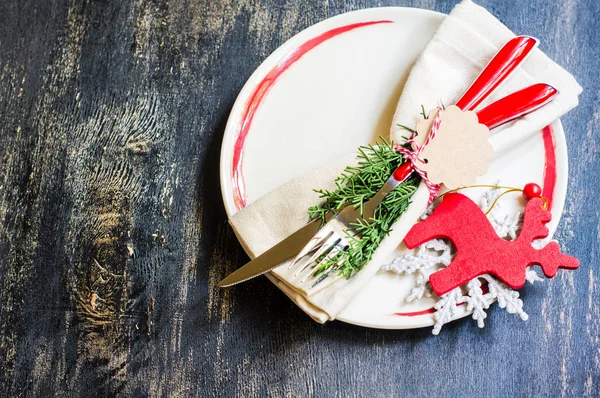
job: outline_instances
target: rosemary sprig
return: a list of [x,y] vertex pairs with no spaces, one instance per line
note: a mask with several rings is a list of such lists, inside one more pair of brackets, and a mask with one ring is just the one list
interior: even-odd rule
[[[336,189],[332,191],[324,190],[315,190],[324,201],[321,205],[308,208],[310,219],[321,219],[324,224],[328,213],[336,211],[345,206],[350,205],[361,208],[383,185],[392,173],[404,160],[402,155],[393,150],[393,145],[387,142],[384,138],[380,137],[380,141],[374,146],[370,145],[360,147],[358,157],[359,161],[357,166],[349,166],[344,171],[335,181]],[[377,209],[373,218],[369,220],[355,223],[347,238],[349,242],[349,249],[344,252],[340,252],[332,258],[324,261],[315,271],[315,276],[326,272],[333,272],[337,270],[343,275],[348,278],[361,269],[371,259],[373,254],[383,239],[390,233],[392,225],[404,212],[410,203],[410,199],[418,186],[419,181],[418,177],[414,177],[402,183],[386,196]]]

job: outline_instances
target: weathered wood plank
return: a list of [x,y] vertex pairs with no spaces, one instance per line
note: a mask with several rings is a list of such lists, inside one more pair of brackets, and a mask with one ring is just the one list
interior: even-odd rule
[[247,260],[227,223],[220,197],[218,169],[220,143],[228,113],[243,83],[268,54],[299,31],[329,16],[366,7],[392,5],[415,6],[448,12],[457,1],[436,1],[183,0],[159,1],[28,0],[0,3],[0,360],[0,396],[146,396],[399,396],[416,395],[481,396],[598,396],[600,392],[600,290],[598,286],[599,201],[595,188],[599,171],[600,82],[597,78],[600,3],[592,0],[481,1],[516,32],[534,35],[542,40],[542,49],[576,76],[585,89],[580,106],[563,119],[571,158],[569,192],[564,216],[557,235],[566,251],[581,258],[581,269],[524,291],[530,320],[524,323],[494,309],[483,332],[467,319],[451,325],[437,338],[429,330],[397,331],[368,330],[339,323],[317,326],[263,278],[226,291],[216,291],[215,282]]

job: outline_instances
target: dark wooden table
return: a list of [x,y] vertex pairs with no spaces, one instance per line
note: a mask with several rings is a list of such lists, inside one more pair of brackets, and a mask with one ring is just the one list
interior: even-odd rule
[[576,272],[563,272],[551,282],[528,287],[523,293],[530,318],[527,323],[494,308],[483,331],[470,318],[453,323],[435,338],[429,329],[405,331],[370,330],[335,322],[320,326],[309,319],[263,277],[224,292],[215,288],[216,281],[248,260],[227,222],[220,196],[218,165],[221,140],[228,113],[245,80],[270,52],[303,28],[339,13],[373,6],[402,5],[449,12],[456,1],[172,0],[168,1],[1,0],[0,13],[0,396],[345,396],[600,396],[600,271],[599,267],[600,79],[600,2],[593,0],[481,1],[486,7],[515,31],[540,37],[542,50],[574,74],[584,88],[580,106],[563,118],[570,155],[569,195],[557,236],[566,251],[579,257],[583,266]]

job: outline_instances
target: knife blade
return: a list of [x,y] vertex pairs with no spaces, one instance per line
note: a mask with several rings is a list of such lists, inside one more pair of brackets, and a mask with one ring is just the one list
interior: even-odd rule
[[317,219],[309,223],[254,259],[238,269],[217,284],[218,287],[226,287],[234,285],[263,274],[271,270],[283,262],[295,256],[317,232],[321,224],[321,220]]

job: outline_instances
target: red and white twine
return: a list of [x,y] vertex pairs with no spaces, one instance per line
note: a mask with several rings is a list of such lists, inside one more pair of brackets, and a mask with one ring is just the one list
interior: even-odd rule
[[424,143],[419,146],[414,140],[416,131],[413,131],[410,139],[404,142],[407,144],[414,146],[416,149],[413,151],[399,144],[394,145],[395,151],[401,153],[406,159],[412,163],[415,171],[420,175],[430,192],[429,201],[430,205],[437,196],[441,186],[430,181],[425,171],[418,167],[417,160],[424,162],[420,157],[421,154],[424,149],[435,137],[440,127],[442,108],[437,108],[439,109],[434,120],[430,131]]

